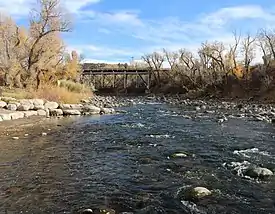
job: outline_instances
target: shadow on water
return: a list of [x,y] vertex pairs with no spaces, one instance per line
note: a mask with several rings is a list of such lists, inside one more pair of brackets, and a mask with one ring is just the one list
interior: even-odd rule
[[[251,163],[275,169],[274,127],[269,124],[252,122],[241,119],[230,119],[227,123],[219,124],[211,117],[187,119],[183,115],[190,114],[183,109],[157,104],[150,105],[138,105],[131,108],[125,108],[128,113],[108,116],[80,117],[70,124],[55,128],[58,124],[54,123],[47,136],[41,136],[42,128],[33,130],[28,136],[21,135],[20,140],[13,140],[8,137],[0,138],[0,189],[0,211],[4,213],[46,213],[76,213],[83,208],[90,208],[109,207],[119,212],[151,213],[274,213],[275,184],[273,179],[265,182],[244,179],[223,165],[233,163],[247,161]],[[213,190],[214,194],[210,198],[200,201],[196,205],[188,206],[176,197],[179,189],[187,186],[203,186]],[[187,157],[174,159],[169,157],[175,152],[187,152]],[[237,151],[248,151],[247,153]]]

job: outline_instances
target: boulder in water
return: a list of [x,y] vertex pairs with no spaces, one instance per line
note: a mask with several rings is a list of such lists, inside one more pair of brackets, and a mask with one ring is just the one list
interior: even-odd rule
[[254,167],[256,168],[249,168],[245,173],[245,175],[250,177],[253,178],[258,179],[256,178],[263,179],[264,179],[269,177],[275,174],[270,170],[266,168],[258,167]]
[[184,200],[187,201],[198,201],[198,200],[203,198],[207,196],[209,196],[213,193],[211,191],[204,187],[197,187],[193,188],[189,188],[184,190],[181,190],[179,193],[179,197]]
[[94,213],[92,209],[86,209],[82,211],[81,214],[85,214]]
[[172,154],[171,157],[176,158],[183,158],[188,156],[186,153],[182,152],[179,152]]

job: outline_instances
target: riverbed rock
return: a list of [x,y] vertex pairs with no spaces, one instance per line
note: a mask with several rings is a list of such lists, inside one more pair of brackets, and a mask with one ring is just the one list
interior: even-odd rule
[[93,105],[84,105],[82,109],[83,112],[87,112],[91,114],[99,114],[101,109],[100,108]]
[[61,104],[60,107],[60,109],[65,110],[80,110],[80,112],[83,107],[83,105],[81,104]]
[[3,120],[1,115],[0,118],[0,122],[4,121]]
[[3,101],[0,101],[0,108],[3,108],[7,106],[7,103]]
[[6,108],[9,110],[14,111],[18,110],[17,109],[17,105],[15,104],[9,103]]
[[258,179],[256,178],[262,179],[269,178],[267,177],[273,176],[274,173],[270,170],[266,168],[258,167],[254,167],[256,168],[249,168],[245,173],[245,175],[250,177],[253,178]]
[[37,116],[38,114],[38,112],[33,110],[29,111],[25,111],[24,113],[24,117]]
[[37,115],[40,116],[46,116],[47,114],[48,113],[44,110],[40,110],[42,109],[38,110],[37,111]]
[[68,110],[63,110],[63,114],[66,115],[81,115],[81,112],[78,110],[70,109],[66,109]]
[[10,114],[11,116],[12,121],[13,120],[20,119],[24,118],[24,113],[22,112],[17,111],[17,112],[12,113]]
[[45,109],[57,109],[59,106],[60,105],[56,102],[51,102],[47,101],[44,105]]
[[63,115],[63,110],[61,109],[51,109],[49,110],[50,116],[59,116]]
[[182,189],[179,193],[179,197],[184,200],[191,201],[197,201],[207,196],[209,196],[213,193],[211,191],[204,187],[194,187],[196,188],[192,188]]

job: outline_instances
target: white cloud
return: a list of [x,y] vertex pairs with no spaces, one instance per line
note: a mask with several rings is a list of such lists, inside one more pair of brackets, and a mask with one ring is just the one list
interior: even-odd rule
[[[0,1],[0,12],[4,12],[4,13],[17,17],[23,17],[29,14],[30,9],[33,8],[36,3],[36,0],[4,0]],[[88,5],[98,3],[101,1],[99,0],[63,0],[62,2],[68,11],[72,13],[79,13],[82,8]]]
[[275,18],[274,14],[270,13],[269,12],[264,10],[261,6],[257,5],[242,5],[244,6],[239,6],[223,8],[213,13],[204,16],[202,20],[202,23],[213,25],[223,25],[227,23],[228,21],[246,19],[260,19],[268,21],[274,21],[275,19]]

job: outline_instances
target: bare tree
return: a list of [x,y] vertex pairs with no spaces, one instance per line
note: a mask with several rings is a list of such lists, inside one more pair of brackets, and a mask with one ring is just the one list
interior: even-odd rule
[[[54,36],[58,37],[58,34],[62,32],[68,32],[71,30],[70,26],[70,22],[62,11],[59,0],[38,0],[38,8],[32,10],[30,21],[30,30],[31,36],[29,40],[29,51],[27,59],[27,70],[29,74],[29,81],[33,81],[33,79],[38,77],[41,73],[40,69],[37,65],[45,56],[49,46],[49,39],[54,37]],[[59,53],[55,54],[59,56]],[[59,49],[62,50],[61,46]]]
[[248,32],[246,36],[242,41],[241,44],[241,50],[244,56],[244,65],[245,71],[244,75],[246,79],[248,78],[250,67],[250,65],[252,61],[255,57],[255,46],[256,36],[254,39]]
[[163,64],[164,60],[164,56],[161,54],[157,52],[153,52],[152,54],[147,54],[141,57],[147,63],[151,70],[151,74],[152,73],[154,77],[158,84],[159,82],[160,84],[160,70]]
[[202,61],[203,65],[204,72],[207,71],[208,75],[213,77],[212,78],[213,83],[218,82],[216,81],[221,81],[224,74],[225,75],[226,74],[224,58],[225,50],[224,44],[220,42],[214,41],[216,42],[210,43],[206,42],[201,44],[203,45],[202,46],[199,51],[199,54],[201,58],[201,63]]

